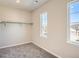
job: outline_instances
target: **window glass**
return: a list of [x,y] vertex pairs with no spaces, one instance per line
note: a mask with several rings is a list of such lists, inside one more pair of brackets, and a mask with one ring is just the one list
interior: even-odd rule
[[47,26],[48,16],[47,12],[44,12],[40,14],[40,36],[45,37],[47,37]]
[[71,2],[68,6],[69,11],[68,9],[69,19],[68,18],[69,23],[68,21],[69,25],[67,26],[69,26],[69,30],[70,34],[69,32],[70,36],[70,40],[69,38],[70,41],[75,43],[79,43],[79,1],[75,1]]

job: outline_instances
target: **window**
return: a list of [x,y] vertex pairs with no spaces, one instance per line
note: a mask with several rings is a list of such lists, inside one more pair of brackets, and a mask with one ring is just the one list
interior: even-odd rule
[[47,28],[48,16],[47,12],[44,12],[40,14],[40,36],[43,37],[47,38]]
[[69,38],[68,36],[68,42],[74,43],[75,44],[79,44],[79,1],[75,0],[76,1],[71,1],[68,5],[68,34]]

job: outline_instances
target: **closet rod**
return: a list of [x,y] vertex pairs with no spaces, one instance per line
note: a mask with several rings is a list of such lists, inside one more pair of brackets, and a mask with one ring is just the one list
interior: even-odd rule
[[34,23],[30,23],[18,22],[11,22],[5,21],[1,21],[0,23],[11,23],[22,24],[31,24],[32,25]]

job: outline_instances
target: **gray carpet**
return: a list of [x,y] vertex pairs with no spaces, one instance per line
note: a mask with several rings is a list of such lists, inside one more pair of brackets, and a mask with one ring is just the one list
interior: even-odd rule
[[28,43],[30,44],[26,44],[12,47],[8,48],[0,49],[0,58],[56,58],[56,57],[50,54],[42,49],[38,47],[32,43]]

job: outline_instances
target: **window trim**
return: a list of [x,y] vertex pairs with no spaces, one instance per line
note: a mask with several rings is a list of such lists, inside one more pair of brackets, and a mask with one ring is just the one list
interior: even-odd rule
[[[47,14],[47,24],[48,24],[48,12],[46,11],[40,13],[40,37],[47,39],[48,34],[47,34],[47,36],[41,35],[42,33],[41,33],[41,25],[43,24],[41,23],[42,14],[44,16],[43,14],[45,14],[46,13]],[[48,25],[47,25],[48,26]],[[48,32],[47,32],[48,33]]]
[[70,19],[69,14],[70,16],[69,11],[70,11],[69,8],[70,10],[69,5],[71,4],[78,1],[79,0],[74,0],[67,3],[67,43],[72,44],[76,46],[79,46],[79,42],[74,42],[70,40]]

